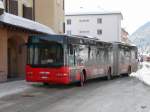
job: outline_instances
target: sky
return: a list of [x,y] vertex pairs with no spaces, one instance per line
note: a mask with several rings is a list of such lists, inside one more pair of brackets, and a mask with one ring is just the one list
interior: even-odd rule
[[77,12],[84,11],[88,12],[99,11],[114,11],[121,12],[123,16],[122,25],[122,27],[126,29],[126,31],[128,31],[130,35],[141,26],[149,21],[150,21],[150,0],[65,0],[65,13]]

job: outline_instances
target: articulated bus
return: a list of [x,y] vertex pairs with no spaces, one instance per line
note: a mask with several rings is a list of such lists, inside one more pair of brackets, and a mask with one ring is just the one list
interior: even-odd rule
[[77,36],[57,35],[32,35],[34,36],[30,36],[28,41],[27,48],[28,48],[27,53],[26,79],[29,82],[41,82],[45,84],[53,83],[58,84],[69,84],[77,81],[80,86],[83,86],[86,80],[105,76],[109,79],[110,79],[114,76],[119,76],[120,74],[129,73],[136,71],[137,67],[137,50],[136,46],[128,45],[120,43],[114,42],[103,42],[99,40],[82,36]]

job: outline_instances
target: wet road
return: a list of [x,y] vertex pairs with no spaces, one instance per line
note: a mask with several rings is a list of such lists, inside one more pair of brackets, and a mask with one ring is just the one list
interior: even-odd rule
[[32,85],[32,88],[27,90],[24,92],[9,96],[0,99],[0,112],[149,112],[150,110],[150,87],[147,86],[142,83],[136,79],[127,77],[123,77],[125,78],[119,78],[109,81],[99,79],[97,80],[90,81],[85,85],[86,86],[81,88],[74,85],[64,86],[52,85],[54,86],[49,86],[37,85],[39,84]]

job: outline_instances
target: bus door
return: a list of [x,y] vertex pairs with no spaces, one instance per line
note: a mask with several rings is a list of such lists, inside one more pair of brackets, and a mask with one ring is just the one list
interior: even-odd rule
[[69,54],[68,58],[68,62],[70,63],[68,63],[70,70],[70,77],[72,81],[75,81],[77,78],[76,74],[77,75],[78,74],[78,70],[76,58],[76,54],[77,50],[76,52],[76,46],[72,44],[70,44],[69,47],[69,52],[68,56]]
[[131,68],[134,73],[137,69],[138,62],[137,55],[137,50],[135,49],[131,49],[131,59],[130,57],[131,64]]

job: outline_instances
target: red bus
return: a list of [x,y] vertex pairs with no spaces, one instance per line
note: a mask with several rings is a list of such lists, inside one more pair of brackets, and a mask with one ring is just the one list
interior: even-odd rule
[[[116,61],[116,56],[120,54],[118,52],[118,54],[114,51],[119,48],[120,44],[116,44],[105,42],[99,41],[99,40],[86,37],[82,36],[78,36],[56,35],[32,35],[34,36],[30,36],[28,41],[27,48],[28,48],[27,53],[27,57],[26,76],[26,80],[29,82],[41,82],[45,84],[53,83],[58,84],[69,84],[73,82],[78,82],[79,86],[83,86],[85,81],[89,79],[95,78],[102,77],[106,76],[110,80],[112,76],[119,75],[116,71],[116,66],[114,66],[114,65]],[[136,51],[136,48],[132,50]]]

